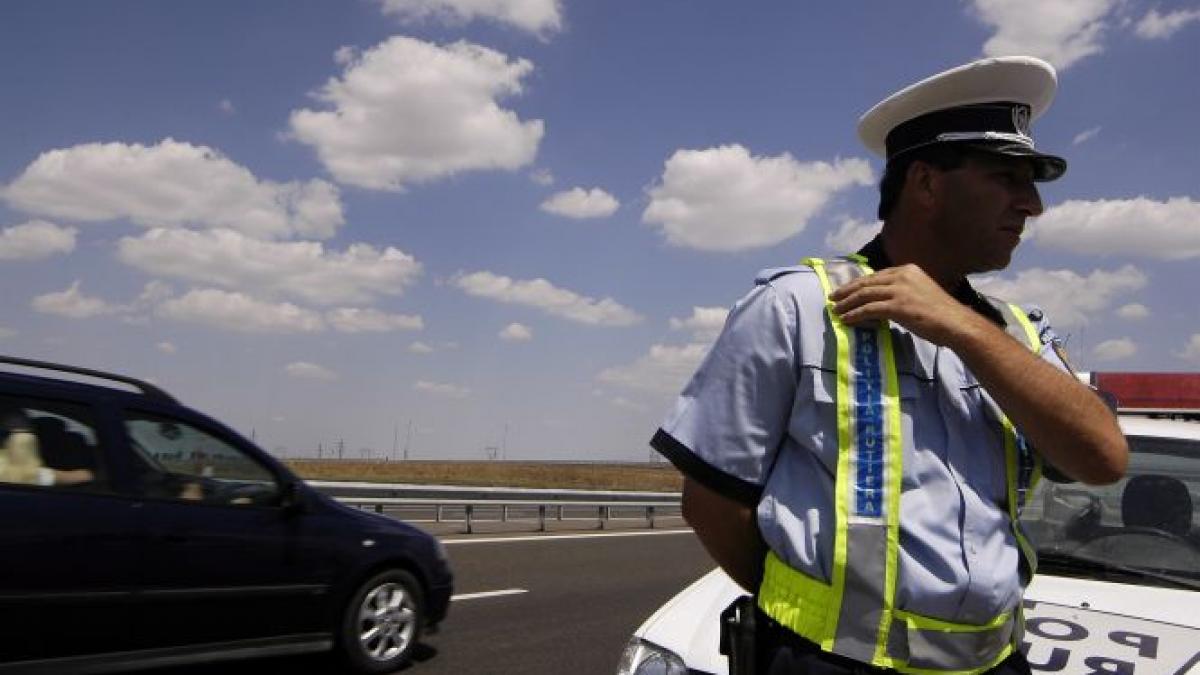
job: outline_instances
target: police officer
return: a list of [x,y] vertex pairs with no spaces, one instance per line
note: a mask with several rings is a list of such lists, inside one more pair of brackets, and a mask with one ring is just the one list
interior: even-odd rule
[[1006,268],[1028,219],[1044,210],[1035,184],[1062,176],[1066,161],[1035,150],[1028,126],[1052,101],[1057,77],[1050,64],[1025,56],[982,60],[935,75],[889,96],[861,117],[858,134],[868,148],[887,158],[879,209],[883,232],[855,255],[761,272],[753,289],[733,307],[722,333],[651,442],[685,474],[683,514],[717,563],[757,600],[759,673],[1029,673],[1029,666],[1017,647],[1021,634],[1020,600],[1037,562],[1016,518],[1045,463],[1071,479],[1102,485],[1122,477],[1129,451],[1113,415],[1100,398],[1070,374],[1044,312],[980,295],[966,276]]

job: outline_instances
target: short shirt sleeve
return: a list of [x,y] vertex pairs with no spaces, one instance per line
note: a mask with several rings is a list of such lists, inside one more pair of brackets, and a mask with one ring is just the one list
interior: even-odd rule
[[758,285],[732,308],[724,329],[652,440],[651,445],[691,478],[724,495],[748,505],[756,505],[786,430],[796,391],[798,355],[796,351],[797,317],[796,304],[768,282]]

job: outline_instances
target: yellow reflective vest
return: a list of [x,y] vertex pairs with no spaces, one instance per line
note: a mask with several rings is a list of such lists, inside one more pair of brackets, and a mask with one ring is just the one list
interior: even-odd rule
[[[904,611],[895,606],[898,560],[901,477],[904,449],[896,365],[891,333],[887,328],[844,326],[827,299],[826,315],[837,346],[836,396],[838,450],[834,498],[835,529],[832,573],[828,584],[790,567],[772,552],[768,554],[757,603],[767,615],[823,649],[866,663],[907,673],[981,673],[1010,656],[1022,633],[1019,605],[981,625],[963,624]],[[1006,456],[1007,503],[1011,526],[1031,574],[1036,567],[1035,553],[1016,522],[1025,496],[1040,477],[1040,461],[1022,440],[1007,417],[1001,416]],[[845,282],[873,272],[861,256],[833,260],[805,259],[820,279],[826,297]],[[1035,328],[1019,307],[988,299],[1005,317],[1010,333],[1036,351],[1041,347]]]

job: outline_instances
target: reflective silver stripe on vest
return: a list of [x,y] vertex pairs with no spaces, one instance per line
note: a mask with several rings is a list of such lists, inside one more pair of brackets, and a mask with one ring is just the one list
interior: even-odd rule
[[[875,326],[846,328],[849,363],[838,363],[838,378],[849,377],[851,431],[850,484],[852,488],[847,504],[838,504],[837,509],[845,509],[845,548],[854,563],[844,565],[844,585],[833,651],[869,664],[879,656],[882,629],[890,632],[893,589],[886,588],[889,558],[895,575],[896,559],[888,547],[889,526],[898,527],[898,514],[887,508],[888,471],[901,471],[900,465],[888,466],[888,435],[885,428],[885,406],[899,406],[899,399],[887,400],[884,390],[888,367],[894,367],[883,350],[881,331]],[[838,287],[864,274],[863,266],[841,259],[828,261],[824,267],[832,285]]]
[[971,632],[951,632],[940,630],[897,626],[896,630],[907,637],[907,648],[911,654],[906,660],[906,667],[900,670],[911,672],[915,670],[936,671],[954,671],[977,672],[988,669],[1012,653],[1004,648],[1013,642],[1012,632],[1015,623],[1011,615],[1004,623],[994,629]]

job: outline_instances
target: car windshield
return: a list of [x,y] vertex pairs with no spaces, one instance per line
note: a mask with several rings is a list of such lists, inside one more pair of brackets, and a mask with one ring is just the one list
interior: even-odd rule
[[1200,501],[1200,440],[1129,435],[1131,453],[1127,476],[1112,485],[1098,486],[1042,480],[1022,514],[1022,523],[1039,553],[1039,572],[1130,580],[1149,585],[1200,587],[1200,519],[1196,512]]

